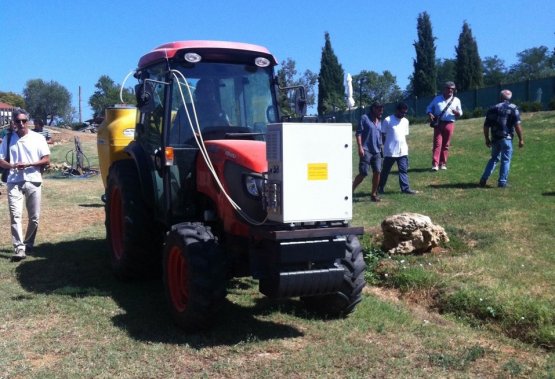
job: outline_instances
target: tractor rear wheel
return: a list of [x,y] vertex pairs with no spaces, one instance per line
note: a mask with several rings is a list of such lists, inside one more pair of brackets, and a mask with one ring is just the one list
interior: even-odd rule
[[308,310],[317,314],[330,317],[342,317],[346,316],[352,312],[357,304],[362,300],[362,290],[366,284],[364,276],[366,267],[363,257],[361,245],[357,237],[353,235],[349,235],[346,239],[346,251],[344,257],[336,260],[335,265],[344,269],[344,275],[341,287],[337,292],[330,294],[306,297],[302,298]]
[[176,324],[185,330],[191,332],[205,329],[211,326],[223,303],[226,295],[226,276],[224,255],[210,229],[199,223],[183,223],[173,226],[167,237],[164,250],[163,269],[164,286],[171,313]]
[[160,274],[160,259],[161,237],[157,227],[153,223],[152,213],[144,200],[142,196],[139,178],[135,163],[131,160],[121,160],[113,163],[109,171],[106,195],[106,219],[105,223],[108,243],[110,248],[112,270],[118,279],[136,279],[152,277]]

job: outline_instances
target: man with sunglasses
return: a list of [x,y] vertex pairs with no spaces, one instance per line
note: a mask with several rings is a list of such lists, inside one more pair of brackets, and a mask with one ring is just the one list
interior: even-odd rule
[[463,112],[460,100],[455,96],[456,88],[454,82],[449,81],[444,84],[443,93],[434,98],[427,108],[427,112],[430,122],[437,121],[437,126],[434,127],[432,163],[432,171],[438,171],[438,169],[446,170],[449,150],[450,145],[455,126],[455,119],[462,116]]
[[[49,164],[50,151],[44,137],[28,128],[29,113],[22,109],[15,109],[12,114],[12,119],[14,123],[14,132],[8,146],[7,138],[3,140],[0,146],[0,167],[11,170],[7,178],[8,200],[10,214],[12,241],[14,248],[14,255],[13,260],[17,261],[26,258],[26,254],[32,250],[37,232],[40,215],[41,199],[42,169]],[[23,234],[22,221],[23,205],[25,201],[28,215],[28,224],[25,236]]]

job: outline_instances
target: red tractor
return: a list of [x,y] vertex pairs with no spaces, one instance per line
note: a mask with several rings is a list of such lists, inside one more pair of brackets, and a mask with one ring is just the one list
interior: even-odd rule
[[[142,57],[135,72],[137,108],[118,107],[107,110],[106,118],[98,133],[99,159],[105,187],[106,228],[113,270],[118,278],[144,278],[162,273],[170,311],[177,324],[187,330],[195,331],[211,326],[226,296],[226,285],[230,278],[248,276],[258,279],[261,293],[273,298],[300,297],[311,311],[334,317],[348,315],[360,301],[364,280],[365,265],[357,235],[362,234],[362,228],[349,226],[352,215],[352,140],[350,124],[284,123],[277,100],[281,90],[273,70],[277,61],[266,48],[249,44],[212,41],[183,41],[161,45]],[[306,111],[304,88],[289,88],[291,104],[301,113]]]

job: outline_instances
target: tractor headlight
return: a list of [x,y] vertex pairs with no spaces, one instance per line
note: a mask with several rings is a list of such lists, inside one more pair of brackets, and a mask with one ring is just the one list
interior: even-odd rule
[[263,177],[260,175],[250,174],[244,175],[244,183],[246,191],[250,196],[258,198],[262,196],[263,181]]

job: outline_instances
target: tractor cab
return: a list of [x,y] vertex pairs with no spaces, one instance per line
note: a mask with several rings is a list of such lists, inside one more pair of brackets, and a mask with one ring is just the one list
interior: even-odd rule
[[[149,158],[153,187],[155,210],[158,219],[170,224],[193,217],[198,217],[196,174],[197,161],[203,145],[214,151],[218,148],[208,142],[219,140],[236,140],[263,141],[268,124],[278,122],[280,118],[276,95],[278,90],[273,68],[277,63],[275,59],[265,48],[247,44],[223,42],[187,41],[162,45],[141,58],[135,75],[139,81],[136,90],[138,109],[138,117],[135,133],[136,146],[131,145],[129,150],[147,152]],[[251,144],[248,149],[263,149],[263,144]]]

